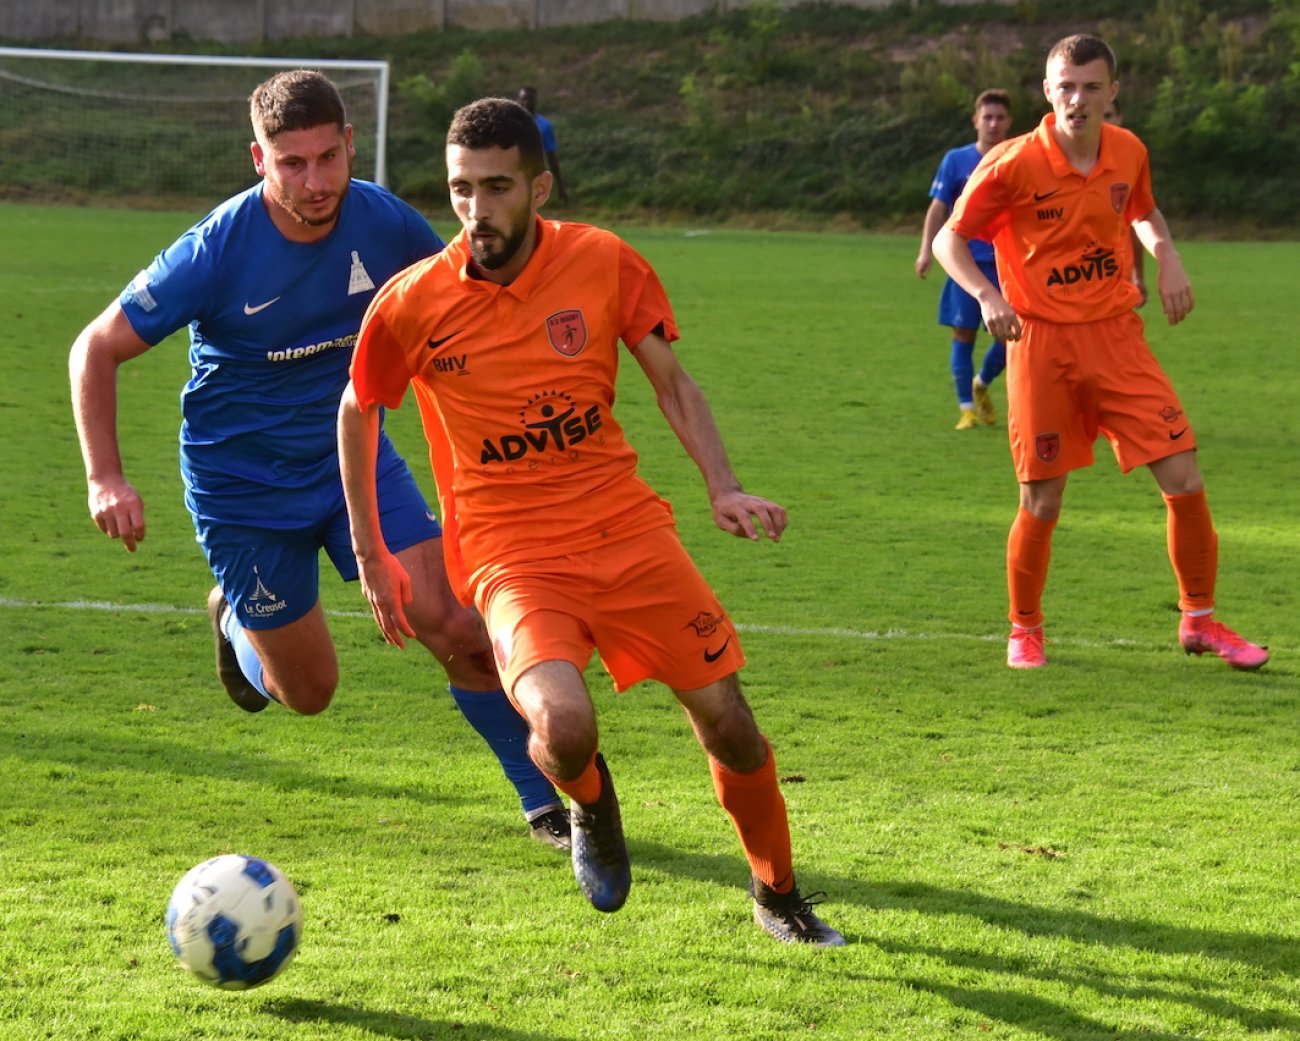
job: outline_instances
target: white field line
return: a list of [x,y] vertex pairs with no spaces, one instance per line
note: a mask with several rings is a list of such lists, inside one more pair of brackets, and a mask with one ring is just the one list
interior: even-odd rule
[[[859,641],[963,641],[1000,642],[1006,639],[1005,633],[919,632],[893,628],[882,631],[859,630],[847,627],[802,627],[737,623],[738,632],[764,635],[829,638]],[[161,604],[123,604],[104,601],[75,600],[71,601],[29,601],[0,597],[0,608],[77,610],[172,615],[203,615],[207,612],[201,607],[183,607]],[[1151,648],[1155,645],[1140,641],[1118,638],[1103,641],[1076,639],[1048,641],[1068,645],[1084,647],[1105,647],[1128,646]],[[329,610],[328,617],[371,619],[370,612]]]

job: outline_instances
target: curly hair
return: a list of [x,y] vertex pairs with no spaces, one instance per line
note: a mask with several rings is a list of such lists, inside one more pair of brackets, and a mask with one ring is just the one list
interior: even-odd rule
[[447,134],[446,143],[472,150],[481,150],[493,147],[504,149],[518,148],[522,170],[530,180],[546,170],[541,133],[532,114],[517,102],[503,98],[491,97],[480,99],[461,108],[454,115]]

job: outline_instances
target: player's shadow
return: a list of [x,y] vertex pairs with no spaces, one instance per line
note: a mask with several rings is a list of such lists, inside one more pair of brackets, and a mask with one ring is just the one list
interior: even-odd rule
[[[847,902],[871,909],[905,911],[948,916],[963,915],[1032,937],[1051,937],[1107,947],[1120,947],[1166,955],[1201,955],[1252,965],[1267,971],[1290,974],[1300,962],[1300,939],[1276,934],[1176,926],[1132,918],[1116,919],[1081,911],[1020,903],[981,893],[907,881],[881,882],[802,871],[797,874],[801,892],[826,891],[828,907]],[[691,853],[655,842],[629,837],[628,843],[634,871],[638,866],[713,884],[734,884],[743,889],[749,877],[748,867],[739,853],[714,855]],[[851,938],[878,943],[872,936]]]
[[580,1037],[518,1030],[494,1025],[453,1020],[439,1020],[395,1012],[378,1012],[359,1006],[306,999],[276,999],[264,1005],[264,1012],[290,1023],[315,1024],[321,1026],[321,1036],[329,1036],[329,1027],[358,1029],[369,1035],[416,1041],[538,1041],[582,1041]]

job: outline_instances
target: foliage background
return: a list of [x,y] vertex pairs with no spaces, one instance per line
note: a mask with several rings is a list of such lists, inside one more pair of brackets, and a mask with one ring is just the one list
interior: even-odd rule
[[[970,102],[986,86],[1003,86],[1016,98],[1016,128],[1027,131],[1046,109],[1041,92],[1043,55],[1055,40],[1075,30],[1101,33],[1118,52],[1126,123],[1150,145],[1158,199],[1180,231],[1256,237],[1295,233],[1294,177],[1300,158],[1300,5],[1293,0],[1102,0],[1067,11],[1038,1],[950,6],[919,0],[874,12],[827,5],[781,10],[773,0],[761,0],[748,8],[668,24],[627,21],[541,31],[429,32],[394,38],[308,39],[268,44],[268,54],[389,59],[393,64],[389,181],[399,193],[435,212],[446,205],[441,142],[454,107],[486,94],[512,95],[524,82],[539,86],[542,111],[556,122],[563,170],[575,197],[567,216],[646,221],[692,220],[756,225],[888,229],[915,227],[942,151],[971,137]],[[101,194],[140,195],[141,186],[105,183]],[[16,134],[26,115],[16,110],[6,134]],[[215,186],[197,193],[210,200],[231,190]]]

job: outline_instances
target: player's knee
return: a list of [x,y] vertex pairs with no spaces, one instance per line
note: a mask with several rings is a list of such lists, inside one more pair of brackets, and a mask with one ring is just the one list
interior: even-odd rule
[[310,716],[321,713],[330,705],[337,686],[337,678],[331,680],[323,678],[300,677],[278,689],[273,687],[272,691],[280,702],[293,711],[301,715]]

